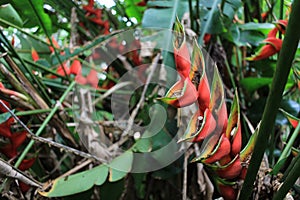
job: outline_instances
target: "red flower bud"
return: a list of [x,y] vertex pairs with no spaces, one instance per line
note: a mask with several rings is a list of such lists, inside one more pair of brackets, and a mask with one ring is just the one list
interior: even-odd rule
[[87,77],[86,76],[87,82],[88,83],[94,88],[97,88],[98,86],[99,79],[98,78],[98,74],[96,70],[92,69],[91,69]]
[[31,50],[31,56],[33,60],[34,61],[35,61],[39,60],[39,56],[35,49],[33,47]]
[[198,97],[198,93],[195,87],[189,78],[184,79],[186,80],[180,80],[173,85],[167,93],[165,97],[158,99],[168,104],[178,108],[180,107],[184,107],[192,104],[196,101]]
[[70,67],[70,74],[72,74],[76,75],[80,73],[81,73],[81,68],[82,68],[81,64],[79,60],[75,59]]

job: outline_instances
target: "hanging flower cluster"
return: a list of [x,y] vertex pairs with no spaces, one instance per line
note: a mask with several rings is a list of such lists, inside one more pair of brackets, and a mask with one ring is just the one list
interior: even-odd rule
[[246,173],[248,160],[253,148],[255,138],[251,138],[245,148],[241,152],[242,142],[239,101],[236,91],[233,101],[229,117],[228,117],[226,105],[224,99],[224,91],[222,82],[216,67],[215,68],[213,78],[210,84],[207,74],[203,53],[195,41],[191,58],[185,40],[185,33],[182,24],[177,20],[174,27],[175,34],[174,47],[174,56],[177,70],[180,76],[180,80],[173,85],[163,98],[160,98],[160,100],[177,108],[184,107],[196,103],[198,109],[192,117],[183,136],[179,141],[187,141],[202,144],[203,148],[201,155],[193,159],[193,162],[202,162],[212,173],[219,191],[222,196],[226,199],[236,199],[238,192],[238,182],[244,178]]
[[[14,132],[12,131],[11,127],[15,122],[15,121],[13,117],[8,117],[8,119],[0,124],[0,136],[4,138],[5,144],[2,144],[0,148],[0,152],[5,155],[8,159],[14,159],[17,157],[18,153],[18,148],[25,142],[27,133],[26,131],[22,131]],[[27,159],[24,159],[21,163],[18,168],[23,171],[27,170],[28,169],[34,164],[35,160],[35,158],[31,158]],[[9,96],[13,96],[13,95],[18,97],[23,94],[21,94],[12,90],[5,88],[4,86],[0,81],[0,88],[1,94],[4,94]],[[23,192],[27,191],[29,188],[29,186],[25,184],[20,182],[20,187]],[[8,112],[5,107],[1,104],[0,107],[0,111],[2,115],[6,113],[8,114]],[[2,101],[6,106],[10,108],[10,104],[4,100],[2,100]]]
[[[89,1],[88,5],[83,6],[83,10],[87,11],[86,12],[85,17],[86,15],[87,19],[96,24],[102,27],[101,32],[103,34],[108,34],[110,33],[109,28],[110,28],[109,21],[107,20],[103,20],[102,17],[102,9],[94,7],[94,0],[89,0]],[[79,25],[84,28],[85,28],[84,23],[82,22],[80,22]]]
[[279,31],[281,34],[285,34],[285,30],[288,22],[287,20],[279,20],[274,24],[276,24],[275,28],[274,28],[268,33],[267,37],[262,43],[264,44],[255,54],[250,57],[246,58],[247,60],[252,61],[260,60],[265,59],[279,52],[282,46],[282,40],[283,39],[277,38]]
[[[95,69],[91,69],[89,73],[86,77],[82,75],[82,66],[80,61],[76,58],[74,58],[70,66],[67,65],[67,62],[65,62],[61,65],[57,66],[56,73],[62,76],[66,76],[73,75],[75,76],[75,81],[80,84],[88,84],[92,86],[93,88],[97,88],[98,86],[98,74],[96,70]],[[38,54],[35,49],[32,48],[31,54],[32,58],[34,61],[38,61],[40,59]],[[56,49],[60,49],[60,47],[57,42],[54,38],[52,38],[52,42]],[[54,51],[53,47],[49,45],[50,52],[53,53]],[[54,75],[53,75],[50,78],[54,79],[58,77]],[[63,55],[65,54],[64,51],[61,51],[60,54]]]

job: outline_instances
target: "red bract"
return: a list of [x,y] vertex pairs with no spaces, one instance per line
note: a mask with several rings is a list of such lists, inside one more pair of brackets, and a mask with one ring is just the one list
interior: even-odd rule
[[10,126],[14,123],[14,118],[10,117],[9,119],[1,124],[0,125],[0,135],[4,137],[9,137],[7,138],[11,137],[12,133],[11,132]]
[[78,83],[83,85],[87,83],[87,79],[80,74],[79,74],[75,77],[75,81]]
[[59,74],[63,76],[70,75],[70,68],[64,64],[63,65],[58,67],[56,72],[58,73],[56,74]]
[[93,88],[97,88],[98,86],[99,79],[98,78],[98,74],[96,70],[92,69],[91,70],[86,78],[88,84],[90,84]]
[[70,74],[72,74],[76,75],[80,73],[81,73],[82,66],[81,65],[80,61],[76,59],[75,59],[70,67]]
[[221,166],[223,167],[217,169],[216,172],[219,177],[227,179],[233,179],[239,176],[241,172],[242,168],[241,162],[239,158],[239,155],[237,155],[230,163],[225,166]]
[[204,36],[203,40],[204,42],[204,44],[208,44],[211,38],[211,34],[206,33]]
[[276,22],[276,26],[281,33],[284,34],[285,34],[286,29],[288,22],[287,20],[279,20],[277,21]]
[[146,6],[148,0],[143,0],[141,1],[136,4],[138,6],[142,6],[140,7]]
[[189,77],[190,70],[191,66],[189,51],[185,40],[185,35],[184,28],[177,18],[177,20],[174,27],[174,32],[175,38],[173,43],[174,49],[174,53],[175,63],[177,71],[181,76],[182,78],[186,78]]
[[[51,38],[53,46],[57,49],[61,48],[60,47],[58,43],[52,35],[52,38]],[[52,54],[54,52],[54,48],[51,46],[49,46],[49,49]],[[46,39],[48,44],[50,45],[50,42],[48,38]]]
[[31,50],[31,56],[33,60],[34,61],[35,61],[39,60],[39,56],[35,49],[33,47]]
[[195,87],[188,77],[184,80],[182,79],[175,83],[170,89],[167,93],[165,97],[159,99],[162,101],[177,108],[187,106],[192,104],[196,101],[198,97],[198,93]]
[[220,160],[221,159],[225,156],[230,154],[231,145],[229,139],[223,135],[222,135],[218,143],[213,151],[208,157],[203,159],[202,162],[205,163],[210,164]]
[[282,40],[280,39],[275,38],[271,37],[272,38],[266,38],[268,39],[264,40],[264,43],[266,43],[254,56],[247,58],[247,60],[252,61],[260,60],[265,59],[279,52],[281,48],[282,44]]
[[24,159],[21,163],[18,168],[23,171],[24,171],[30,168],[34,163],[36,159],[37,158],[32,158],[28,159]]

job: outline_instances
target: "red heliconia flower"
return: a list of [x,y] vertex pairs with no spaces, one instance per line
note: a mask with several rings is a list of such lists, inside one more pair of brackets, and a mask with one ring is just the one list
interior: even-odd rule
[[192,118],[189,123],[186,131],[182,138],[178,142],[184,141],[197,142],[202,142],[204,139],[212,134],[216,127],[216,121],[213,116],[210,110],[206,109],[203,115],[199,109],[192,117]]
[[138,6],[142,6],[140,7],[146,6],[148,0],[143,0],[141,1],[136,4]]
[[196,101],[198,97],[198,93],[194,85],[189,78],[184,79],[186,80],[181,79],[172,86],[165,96],[165,97],[158,99],[164,102],[177,108],[184,107],[192,104]]
[[204,44],[208,44],[211,38],[211,34],[205,33],[204,38],[203,37]]
[[[53,46],[57,49],[61,48],[60,47],[58,43],[53,36],[51,38]],[[54,52],[54,48],[51,46],[49,46],[49,49],[52,54]],[[50,45],[50,42],[48,38],[46,39],[48,44]]]
[[270,37],[275,38],[276,38],[276,36],[278,32],[279,31],[277,27],[274,28],[268,33],[267,38],[272,38]]
[[79,74],[75,77],[75,81],[80,84],[84,85],[87,84],[87,80],[86,77],[85,77],[80,74]]
[[236,184],[228,184],[228,185],[224,183],[221,182],[223,181],[217,181],[217,187],[219,192],[224,199],[225,200],[236,200],[237,198],[238,193],[238,189],[235,189],[234,186]]
[[4,137],[10,138],[12,135],[11,129],[10,128],[13,123],[14,123],[14,119],[15,118],[11,117],[9,119],[4,122],[0,124],[0,135]]
[[226,165],[221,167],[216,170],[217,175],[222,178],[229,179],[233,179],[239,176],[241,172],[242,168],[241,162],[239,158],[239,155],[237,155],[231,162]]
[[21,163],[18,168],[22,171],[24,171],[30,168],[34,163],[36,159],[37,158],[32,158],[28,159],[24,159]]
[[35,61],[39,60],[39,56],[35,49],[33,47],[31,50],[31,56],[33,60],[34,61]]
[[230,154],[231,146],[229,139],[223,134],[222,134],[217,145],[216,145],[214,149],[208,156],[208,157],[201,160],[203,163],[210,164],[220,160],[221,159],[227,155],[229,155]]
[[279,52],[281,48],[282,44],[282,41],[283,40],[271,37],[264,40],[264,43],[266,43],[254,56],[246,58],[247,60],[252,61],[265,59]]
[[265,22],[269,14],[269,11],[262,13],[261,14],[262,21],[264,21]]
[[58,73],[56,74],[59,74],[63,76],[70,75],[70,68],[64,64],[62,65],[64,66],[60,66],[58,67],[56,72]]
[[94,11],[94,0],[89,0],[89,1],[88,5],[83,6],[83,10],[84,10],[90,13]]
[[26,139],[27,131],[23,131],[19,132],[13,133],[11,137],[10,138],[11,143],[13,147],[13,148],[17,149],[18,147],[22,145],[22,144],[25,140]]
[[288,22],[288,20],[279,20],[275,22],[276,24],[276,26],[281,33],[284,34],[285,34],[286,29]]
[[16,37],[12,36],[11,43],[12,46],[14,47],[15,42],[15,38]]
[[175,63],[177,71],[183,79],[189,77],[191,65],[190,56],[188,48],[186,42],[184,28],[182,24],[180,22],[178,18],[177,17],[174,28],[174,32],[175,38],[173,42],[174,49],[174,53]]
[[91,69],[87,77],[86,76],[87,82],[87,83],[91,85],[93,88],[97,88],[98,86],[99,79],[98,78],[98,72],[96,70],[92,69]]
[[[3,107],[1,103],[0,105],[0,112],[3,113],[7,112],[7,110],[4,106]],[[10,104],[6,101],[2,100],[3,103],[9,108],[10,108]]]
[[181,76],[185,78],[189,76],[190,71],[190,67],[191,65],[189,51],[185,42],[178,48],[175,47],[174,49],[174,53],[176,68],[178,72]]
[[80,73],[81,73],[82,66],[81,65],[80,61],[77,59],[75,59],[71,65],[70,68],[70,74],[72,74],[76,75]]
[[18,153],[16,147],[15,149],[11,143],[9,143],[1,147],[0,148],[1,153],[2,153],[9,158],[13,158],[13,157],[17,156]]

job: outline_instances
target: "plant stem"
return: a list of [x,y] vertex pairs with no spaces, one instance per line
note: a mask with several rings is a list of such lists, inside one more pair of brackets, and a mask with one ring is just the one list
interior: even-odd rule
[[277,63],[276,69],[270,91],[264,111],[260,128],[259,127],[257,142],[255,146],[244,183],[243,187],[241,191],[239,199],[242,200],[249,199],[253,188],[253,184],[255,180],[258,171],[266,148],[268,144],[268,140],[271,132],[274,126],[275,120],[276,115],[281,101],[284,89],[296,51],[300,37],[300,28],[299,30],[300,22],[299,23],[300,15],[300,0],[295,0],[293,3],[292,10],[287,28],[286,34],[283,43]]
[[54,44],[53,43],[51,37],[44,24],[40,16],[37,11],[35,6],[33,4],[32,0],[28,0],[28,1],[32,8],[35,14],[38,19],[39,22],[47,37],[51,46],[54,50],[54,53],[60,64],[60,66],[61,66],[63,70],[65,75],[70,82],[72,80],[69,77],[69,76],[66,71],[65,66],[64,68],[63,63],[58,53],[57,52],[57,51]]
[[284,199],[284,198],[289,190],[294,184],[299,177],[300,175],[300,152],[295,159],[294,165],[283,183],[277,193],[275,193],[273,200],[280,200]]
[[[63,102],[67,95],[71,90],[75,86],[76,82],[72,82],[66,90],[62,96],[51,111],[47,117],[43,122],[41,126],[38,130],[35,135],[38,136],[40,135],[51,119],[60,106],[59,105]],[[22,153],[18,159],[14,166],[17,168],[21,163],[22,161],[33,145],[35,141],[33,140],[31,140]]]
[[[298,136],[300,132],[300,123],[298,123],[298,124],[292,135],[284,149],[281,154],[275,166],[274,165],[274,169],[276,168],[276,170],[273,170],[272,173],[273,174],[277,174],[283,164],[285,163],[281,161],[288,157],[291,151],[292,145],[293,147],[294,142]],[[279,165],[280,167],[278,167]]]

